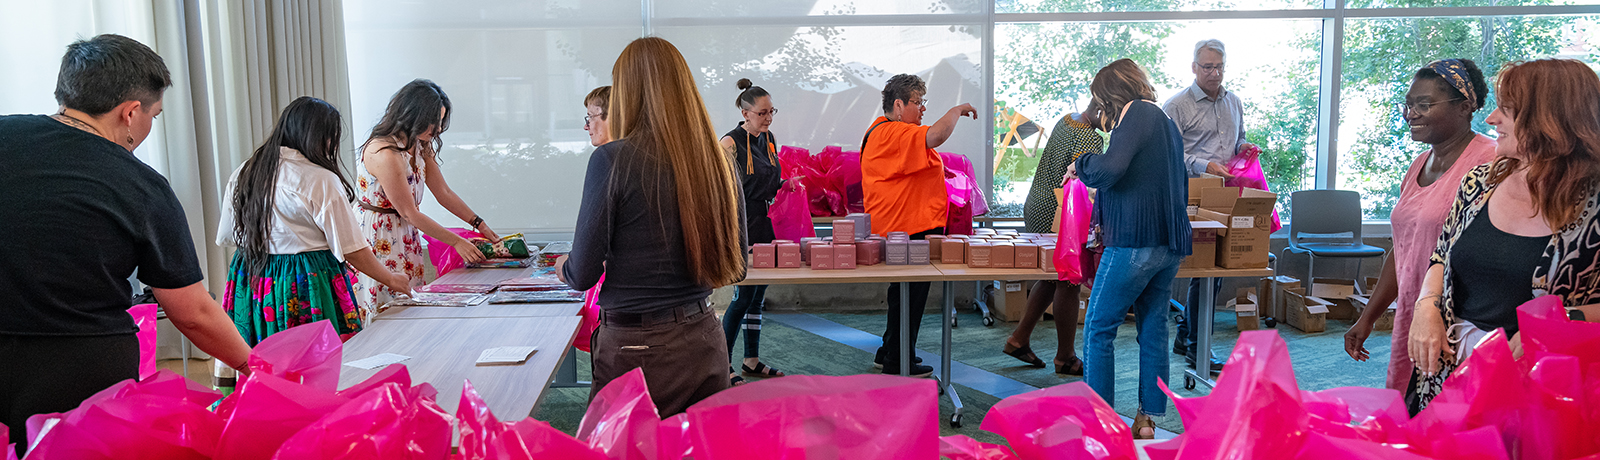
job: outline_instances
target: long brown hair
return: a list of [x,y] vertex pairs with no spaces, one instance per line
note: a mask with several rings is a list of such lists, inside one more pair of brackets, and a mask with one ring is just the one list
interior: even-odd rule
[[1577,218],[1585,201],[1600,179],[1600,77],[1583,62],[1567,59],[1545,59],[1506,65],[1497,78],[1498,108],[1513,119],[1513,133],[1522,159],[1503,157],[1498,160],[1489,182],[1497,184],[1524,165],[1528,170],[1528,181],[1534,204],[1552,229],[1559,231]]
[[[443,92],[441,87],[428,79],[416,79],[404,86],[393,95],[380,121],[371,131],[367,143],[379,138],[393,138],[401,142],[395,147],[403,151],[411,151],[416,145],[418,137],[425,134],[431,129],[435,129],[429,151],[436,155],[443,146],[440,134],[448,130],[453,106],[447,94]],[[444,107],[441,121],[440,107]]]
[[668,41],[654,36],[635,40],[624,49],[614,65],[612,96],[608,114],[610,136],[666,163],[672,172],[689,273],[697,283],[710,288],[738,282],[745,275],[746,261],[741,249],[741,234],[738,204],[739,188],[731,163],[725,156],[688,66],[679,51]]
[[311,162],[334,173],[343,187],[346,197],[353,201],[354,191],[343,175],[337,150],[342,134],[342,123],[339,111],[329,103],[313,97],[303,96],[294,100],[283,110],[269,135],[240,169],[234,195],[230,198],[236,222],[233,230],[240,254],[252,274],[260,274],[265,268],[269,257],[268,242],[275,211],[276,182],[280,166],[280,147],[287,147],[298,151]]
[[1113,129],[1120,120],[1122,112],[1128,103],[1137,100],[1154,100],[1156,96],[1153,88],[1146,74],[1140,66],[1130,59],[1123,58],[1113,62],[1098,71],[1090,87],[1093,102],[1100,106],[1100,128],[1107,131]]

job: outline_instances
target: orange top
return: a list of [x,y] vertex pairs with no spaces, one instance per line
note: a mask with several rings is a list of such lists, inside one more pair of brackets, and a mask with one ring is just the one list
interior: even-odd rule
[[883,236],[895,230],[913,234],[945,226],[948,201],[942,160],[938,152],[926,146],[926,137],[929,127],[900,122],[889,121],[884,117],[879,117],[864,144],[861,161],[863,172],[862,187],[866,212],[872,215],[872,232]]

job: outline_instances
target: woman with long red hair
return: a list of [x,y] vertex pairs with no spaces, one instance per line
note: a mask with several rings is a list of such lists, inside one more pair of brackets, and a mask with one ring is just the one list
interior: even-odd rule
[[[1499,134],[1496,161],[1474,168],[1463,180],[1432,259],[1414,311],[1407,351],[1417,365],[1406,394],[1409,408],[1414,415],[1439,394],[1443,381],[1491,331],[1503,328],[1515,352],[1520,353],[1516,307],[1538,296],[1560,295],[1574,318],[1600,317],[1600,291],[1593,288],[1600,280],[1600,248],[1588,243],[1600,238],[1600,76],[1579,60],[1552,59],[1510,64],[1501,71],[1497,80],[1498,106],[1487,120]],[[1529,279],[1529,285],[1507,280]]]

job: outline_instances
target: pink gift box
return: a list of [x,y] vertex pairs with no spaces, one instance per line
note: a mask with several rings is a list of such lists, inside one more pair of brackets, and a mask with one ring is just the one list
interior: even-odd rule
[[803,265],[801,248],[799,244],[793,243],[782,243],[776,245],[776,258],[778,268],[799,268]]
[[814,243],[809,247],[811,266],[813,270],[823,270],[834,269],[834,249],[831,245],[819,243]]
[[854,244],[835,244],[833,247],[833,263],[835,269],[853,269],[857,267],[856,254],[857,249]]
[[752,244],[752,268],[776,268],[776,245],[769,243]]
[[840,244],[853,244],[855,240],[857,225],[857,221],[853,219],[836,219],[832,221],[833,229],[833,242]]
[[1015,250],[1014,266],[1017,268],[1038,268],[1039,249],[1039,245],[1032,243],[1016,243]]
[[991,260],[993,249],[993,244],[986,242],[974,242],[967,245],[967,266],[975,268],[987,268],[991,267]]

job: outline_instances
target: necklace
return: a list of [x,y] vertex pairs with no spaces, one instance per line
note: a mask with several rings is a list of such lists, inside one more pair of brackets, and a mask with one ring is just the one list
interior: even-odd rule
[[103,133],[93,126],[82,120],[67,114],[60,112],[51,117],[62,123],[79,129],[87,132],[91,132],[102,137],[106,137]]

